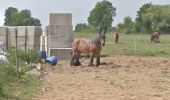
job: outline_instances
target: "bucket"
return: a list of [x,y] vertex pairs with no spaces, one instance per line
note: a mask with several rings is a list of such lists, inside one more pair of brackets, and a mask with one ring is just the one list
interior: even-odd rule
[[43,58],[41,59],[46,59],[46,51],[39,51],[39,57]]
[[53,56],[46,58],[46,61],[44,62],[49,63],[53,64],[51,65],[56,65],[57,63],[57,58],[54,56]]

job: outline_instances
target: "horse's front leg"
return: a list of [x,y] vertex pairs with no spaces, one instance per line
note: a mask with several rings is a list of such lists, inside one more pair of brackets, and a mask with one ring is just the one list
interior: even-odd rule
[[99,66],[101,64],[100,61],[100,55],[101,54],[97,55],[96,62],[96,66]]
[[71,57],[70,66],[74,66],[74,64],[75,66],[74,61],[76,57],[74,53],[73,53]]
[[90,55],[90,59],[89,66],[93,66],[93,64],[94,56],[92,52]]
[[81,65],[80,61],[79,60],[80,56],[79,52],[76,56],[75,61],[75,66],[77,66]]

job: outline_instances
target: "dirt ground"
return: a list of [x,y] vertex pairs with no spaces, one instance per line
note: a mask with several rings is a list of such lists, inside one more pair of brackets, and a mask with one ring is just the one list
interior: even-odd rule
[[170,58],[162,57],[153,57],[131,56],[111,56],[107,57],[101,57],[101,61],[104,65],[89,67],[87,66],[89,61],[86,57],[81,59],[82,65],[78,67],[69,67],[69,61],[61,62],[61,61],[55,66],[43,66],[46,73],[43,78],[45,83],[44,84],[41,91],[33,98],[36,100],[170,100]]

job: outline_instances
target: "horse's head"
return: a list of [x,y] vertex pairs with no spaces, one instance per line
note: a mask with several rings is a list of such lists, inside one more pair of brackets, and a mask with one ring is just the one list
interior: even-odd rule
[[105,44],[105,35],[100,35],[100,42],[103,47]]

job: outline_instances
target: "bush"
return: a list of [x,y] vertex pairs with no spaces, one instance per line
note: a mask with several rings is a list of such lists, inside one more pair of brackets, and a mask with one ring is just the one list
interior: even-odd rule
[[[38,79],[36,78],[32,78],[30,77],[34,77],[35,76],[30,76],[25,74],[25,72],[29,70],[27,66],[26,68],[25,62],[27,59],[31,59],[34,62],[39,62],[39,60],[38,53],[35,51],[30,51],[26,52],[19,50],[18,53],[18,58],[19,74],[19,80],[17,80],[16,69],[16,65],[15,67],[16,63],[15,50],[8,50],[8,55],[7,57],[8,61],[9,62],[5,63],[2,61],[0,61],[0,99],[4,96],[5,98],[5,95],[9,95],[10,93],[10,95],[16,91],[15,89],[15,88],[19,86],[20,88],[21,86],[21,90],[18,90],[17,91],[22,91],[22,90],[25,91],[23,88],[26,88],[22,85],[24,84],[28,84],[28,83],[31,85],[27,86],[28,91],[30,91],[29,88],[29,87],[32,87],[32,83],[33,85],[35,81],[36,83]],[[33,82],[30,82],[30,78],[33,80],[31,81]],[[23,82],[22,80],[24,79],[25,81]],[[30,89],[34,89],[32,88],[30,88]],[[24,78],[25,77],[27,78]]]
[[79,23],[81,24],[77,24],[75,27],[75,32],[95,32],[95,28],[86,24],[87,23]]

